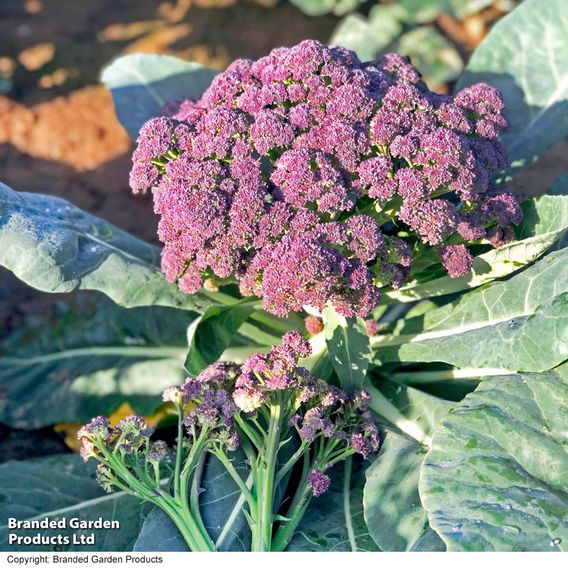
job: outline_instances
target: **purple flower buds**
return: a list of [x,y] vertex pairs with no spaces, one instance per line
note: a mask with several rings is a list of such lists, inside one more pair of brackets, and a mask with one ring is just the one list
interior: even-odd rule
[[473,260],[471,254],[464,245],[442,245],[439,249],[439,256],[443,266],[447,271],[450,277],[455,278],[467,275],[471,270]]
[[165,458],[167,454],[168,450],[167,444],[161,440],[157,440],[151,444],[150,449],[147,456],[148,461],[153,462],[158,462]]
[[319,497],[328,491],[330,486],[331,482],[330,478],[319,469],[314,469],[308,476],[308,481],[312,489],[312,493],[314,497]]
[[[466,241],[484,239],[498,247],[511,237],[510,224],[521,220],[520,208],[513,197],[491,185],[492,173],[507,167],[508,157],[496,138],[506,126],[500,93],[486,84],[471,85],[453,97],[430,93],[411,64],[398,54],[388,54],[378,61],[362,62],[349,50],[306,40],[295,47],[278,49],[258,61],[238,60],[216,78],[199,101],[180,101],[166,105],[165,116],[150,120],[141,129],[131,171],[131,187],[137,192],[152,189],[155,210],[160,216],[159,237],[164,244],[162,266],[168,280],[177,283],[182,292],[195,293],[207,282],[233,277],[240,285],[241,294],[261,296],[265,309],[281,317],[308,304],[320,309],[331,303],[344,315],[366,317],[379,301],[379,286],[400,287],[408,278],[414,241],[440,247],[443,264],[453,276],[464,272],[467,254],[444,252],[447,239],[454,234]],[[402,257],[395,250],[401,243],[409,249]],[[402,229],[408,242],[393,240]]]

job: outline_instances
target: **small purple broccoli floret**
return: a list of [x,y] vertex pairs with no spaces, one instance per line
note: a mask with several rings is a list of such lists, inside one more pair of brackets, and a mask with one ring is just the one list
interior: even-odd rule
[[308,476],[308,481],[312,489],[312,493],[314,497],[319,497],[327,492],[329,488],[331,483],[331,479],[324,473],[319,469],[314,469]]

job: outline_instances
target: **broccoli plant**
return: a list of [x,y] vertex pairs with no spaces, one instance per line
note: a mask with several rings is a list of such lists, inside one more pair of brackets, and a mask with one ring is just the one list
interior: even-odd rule
[[[567,427],[568,373],[568,200],[565,175],[550,194],[519,204],[506,184],[568,131],[566,16],[560,0],[527,0],[497,24],[472,57],[452,96],[432,93],[409,61],[396,53],[362,62],[353,51],[309,41],[275,51],[256,61],[238,60],[222,73],[164,56],[132,55],[118,59],[102,72],[121,121],[136,142],[130,179],[134,193],[151,192],[162,249],[140,241],[60,199],[1,188],[0,263],[29,285],[47,292],[93,291],[82,302],[67,303],[54,327],[31,321],[2,342],[0,384],[5,394],[0,419],[16,427],[35,428],[63,421],[86,423],[78,432],[86,464],[76,455],[0,465],[6,500],[0,500],[0,518],[102,517],[120,520],[122,529],[94,544],[109,550],[564,550],[568,541]],[[114,424],[108,416],[124,400],[138,413]],[[0,527],[0,546],[7,546],[10,532]]]
[[[216,458],[241,493],[243,510],[250,533],[251,551],[284,551],[302,519],[312,497],[318,498],[328,491],[331,481],[326,471],[354,454],[369,458],[379,447],[379,433],[368,408],[369,394],[360,390],[348,397],[345,392],[297,366],[298,358],[310,354],[309,342],[295,331],[283,335],[282,343],[272,349],[269,355],[256,354],[247,359],[241,367],[227,363],[214,363],[195,377],[188,378],[181,387],[169,387],[164,391],[163,400],[174,405],[178,420],[178,433],[175,450],[168,463],[168,447],[162,440],[150,441],[152,431],[140,416],[127,416],[113,428],[105,417],[99,416],[81,428],[78,435],[82,442],[81,453],[86,461],[93,457],[97,462],[97,480],[103,489],[125,491],[160,508],[177,528],[191,551],[213,551],[218,550],[220,534],[214,541],[200,511],[201,482],[207,455]],[[282,515],[274,514],[279,505],[278,496],[283,495],[288,484],[293,486]],[[246,458],[244,466],[246,477],[235,466],[235,453],[239,447]],[[298,463],[302,471],[297,479],[290,481],[290,475]],[[163,473],[170,476],[171,482],[162,488]]]

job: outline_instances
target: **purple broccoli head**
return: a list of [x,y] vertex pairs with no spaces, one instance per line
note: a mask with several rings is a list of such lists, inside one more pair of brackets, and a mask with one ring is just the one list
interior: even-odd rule
[[412,254],[421,244],[438,247],[442,263],[453,278],[469,271],[467,242],[481,240],[499,247],[513,237],[511,225],[519,223],[522,213],[513,195],[491,184],[494,173],[508,166],[508,156],[496,138],[507,125],[500,93],[486,84],[471,85],[453,97],[430,92],[412,65],[403,57],[391,53],[377,61],[361,62],[353,52],[340,47],[327,47],[315,41],[305,41],[294,47],[278,49],[257,61],[238,60],[216,78],[200,100],[171,102],[164,110],[165,115],[143,125],[132,161],[131,184],[134,191],[153,191],[155,212],[160,215],[159,237],[164,244],[162,266],[167,278],[188,294],[197,292],[204,284],[231,278],[239,284],[242,294],[261,297],[266,310],[282,316],[308,305],[321,309],[331,303],[343,315],[366,317],[380,299],[379,286],[399,287],[410,277]]

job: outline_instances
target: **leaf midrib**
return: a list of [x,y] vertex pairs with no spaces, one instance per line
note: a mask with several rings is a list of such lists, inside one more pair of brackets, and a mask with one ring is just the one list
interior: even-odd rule
[[423,332],[425,333],[400,335],[388,340],[381,341],[382,339],[389,336],[376,336],[371,338],[371,346],[376,348],[381,347],[395,346],[410,343],[415,343],[432,339],[438,339],[469,332],[496,325],[506,322],[513,319],[527,317],[533,314],[533,309],[531,311],[508,315],[504,317],[482,321],[443,330]]
[[49,363],[55,361],[73,358],[99,356],[110,356],[140,358],[184,358],[185,354],[185,348],[165,347],[142,347],[137,346],[129,347],[125,346],[123,347],[101,347],[69,349],[65,351],[32,357],[3,357],[0,361],[0,368],[12,366],[19,366],[23,367],[34,365]]

